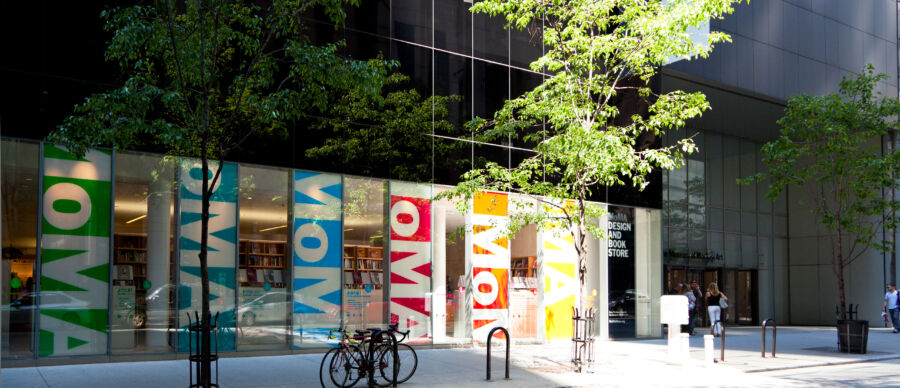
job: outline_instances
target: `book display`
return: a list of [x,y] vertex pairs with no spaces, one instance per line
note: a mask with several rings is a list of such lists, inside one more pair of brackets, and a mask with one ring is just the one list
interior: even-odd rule
[[511,269],[513,277],[517,277],[530,278],[535,276],[536,262],[536,256],[528,256],[526,257],[517,257],[511,259]]
[[282,241],[256,240],[239,240],[239,266],[238,281],[245,287],[262,287],[265,283],[269,283],[271,288],[285,288],[285,268],[286,262],[285,253],[286,243]]
[[135,326],[140,327],[144,324],[142,318],[146,313],[146,296],[148,291],[145,287],[145,280],[147,280],[147,236],[142,234],[114,234],[114,268],[113,281],[115,286],[134,286],[134,301],[135,309],[134,314],[138,319],[134,320]]
[[380,247],[353,245],[344,245],[344,265],[344,282],[347,288],[363,288],[367,285],[371,285],[375,289],[381,289],[383,284],[384,260],[383,252],[384,248]]

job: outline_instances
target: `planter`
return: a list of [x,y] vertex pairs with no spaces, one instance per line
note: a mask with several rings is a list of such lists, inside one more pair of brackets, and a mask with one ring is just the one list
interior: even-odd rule
[[868,320],[837,320],[838,342],[840,352],[863,354],[867,353],[867,345],[869,326]]

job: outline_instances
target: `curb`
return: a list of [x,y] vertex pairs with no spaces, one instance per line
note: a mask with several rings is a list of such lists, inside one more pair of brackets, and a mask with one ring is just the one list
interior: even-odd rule
[[845,365],[889,360],[900,359],[900,355],[894,355],[890,356],[877,357],[855,360],[827,362],[804,365],[780,367],[776,367],[755,369],[743,370],[746,373],[756,373],[778,371],[798,369],[818,367],[829,366]]

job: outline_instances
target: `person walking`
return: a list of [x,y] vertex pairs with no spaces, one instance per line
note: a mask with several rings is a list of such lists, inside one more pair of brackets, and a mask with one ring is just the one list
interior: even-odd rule
[[893,284],[887,284],[887,291],[884,297],[883,312],[889,313],[893,327],[893,333],[897,333],[900,328],[900,305],[897,304],[900,302],[900,293]]
[[695,308],[690,311],[690,323],[691,333],[693,334],[696,323],[696,320],[700,318],[700,312],[703,311],[703,294],[699,287],[698,283],[695,279],[690,285],[692,294],[693,294],[696,301]]
[[711,282],[708,287],[707,291],[705,295],[707,310],[711,325],[714,325],[713,330],[714,336],[718,337],[721,333],[721,322],[719,322],[722,316],[722,308],[720,304],[723,301],[727,302],[728,298],[724,293],[720,292],[716,282]]
[[688,305],[689,323],[685,329],[692,337],[694,334],[694,322],[696,307],[697,307],[698,299],[693,292],[689,287],[686,286],[682,288],[683,292],[683,295],[687,297],[688,301]]

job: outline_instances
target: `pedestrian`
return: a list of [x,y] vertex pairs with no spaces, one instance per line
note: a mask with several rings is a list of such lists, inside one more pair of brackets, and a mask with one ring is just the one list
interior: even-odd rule
[[884,297],[883,312],[889,313],[893,327],[893,333],[898,333],[898,329],[900,329],[900,305],[897,303],[900,302],[900,291],[897,290],[894,284],[887,284],[887,291]]
[[691,310],[690,320],[691,332],[693,334],[696,323],[696,320],[701,316],[700,313],[704,309],[702,308],[703,304],[703,294],[699,287],[698,281],[694,280],[690,285],[692,294],[693,294],[696,301],[695,308]]
[[691,289],[687,287],[682,287],[683,295],[687,297],[688,301],[688,307],[689,323],[685,329],[690,335],[694,335],[694,318],[698,300]]
[[727,302],[728,298],[724,293],[720,292],[716,282],[711,282],[708,287],[707,291],[705,295],[707,310],[711,325],[713,325],[713,333],[717,338],[721,333],[722,323],[720,321],[723,311],[722,312],[721,302],[723,301]]

